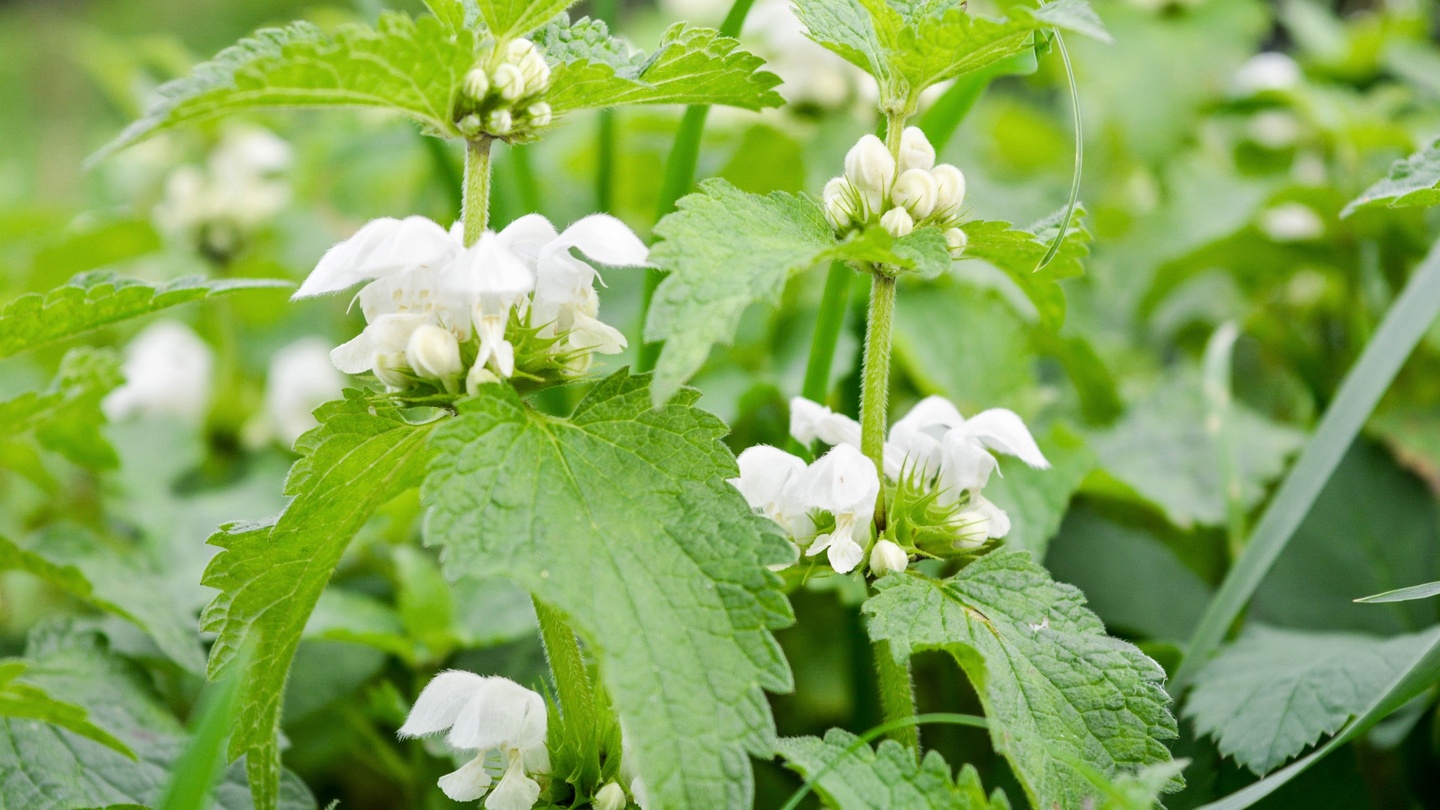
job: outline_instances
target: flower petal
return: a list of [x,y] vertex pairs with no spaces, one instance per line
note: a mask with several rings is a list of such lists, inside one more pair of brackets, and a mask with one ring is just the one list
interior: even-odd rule
[[607,214],[594,214],[575,222],[539,252],[539,262],[543,265],[553,254],[576,248],[594,260],[610,266],[646,266],[648,262],[648,249],[628,227],[618,219]]
[[780,501],[788,484],[805,470],[806,465],[803,460],[781,449],[767,445],[757,445],[746,449],[736,458],[741,475],[728,481],[740,491],[752,508],[763,509],[770,504]]
[[546,245],[555,240],[558,235],[553,225],[542,215],[533,213],[518,218],[496,235],[500,245],[528,258],[534,259]]
[[830,544],[827,553],[827,557],[832,567],[839,573],[848,573],[856,568],[863,558],[864,554],[863,548],[850,537],[841,537]]
[[1017,457],[1031,467],[1047,469],[1050,465],[1019,416],[1012,411],[1005,409],[991,409],[980,413],[965,422],[962,428],[966,435],[989,449]]
[[856,448],[845,443],[833,448],[808,468],[802,480],[797,483],[796,497],[808,508],[816,508],[835,513],[850,512],[861,514],[871,514],[880,490],[880,481],[874,464]]
[[529,810],[534,806],[540,795],[540,785],[524,773],[522,761],[518,760],[506,770],[499,783],[486,800],[483,806],[488,810]]
[[484,768],[484,752],[457,770],[440,778],[437,783],[446,796],[456,802],[473,802],[483,797],[494,780]]
[[486,679],[476,674],[460,670],[447,670],[434,677],[422,691],[398,733],[401,738],[417,737],[436,733],[451,727],[467,703],[477,696]]
[[419,267],[438,265],[458,254],[460,246],[441,226],[423,217],[413,216],[402,220],[383,218],[369,222],[348,239],[330,248],[291,299],[300,299],[343,290],[360,282]]
[[545,704],[540,695],[508,679],[501,677],[486,677],[477,692],[475,699],[465,704],[455,720],[447,739],[452,747],[467,750],[484,750],[503,747],[519,748],[532,741],[538,727],[542,740],[545,723]]

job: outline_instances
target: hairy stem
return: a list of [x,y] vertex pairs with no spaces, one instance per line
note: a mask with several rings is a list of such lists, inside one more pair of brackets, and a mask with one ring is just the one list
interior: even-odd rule
[[[912,674],[908,660],[897,662],[894,657],[889,642],[882,640],[873,644],[880,696],[887,725],[901,723],[914,717],[916,713]],[[917,725],[906,723],[890,730],[887,736],[905,746],[918,760],[920,751],[919,729]]]
[[575,635],[561,615],[536,599],[534,604],[543,644],[555,684],[562,715],[567,732],[578,745],[587,774],[597,781],[599,776],[599,734],[598,709],[593,688]]
[[488,225],[491,177],[491,149],[493,139],[482,137],[467,143],[464,178],[464,189],[462,215],[465,245],[469,247],[476,243]]

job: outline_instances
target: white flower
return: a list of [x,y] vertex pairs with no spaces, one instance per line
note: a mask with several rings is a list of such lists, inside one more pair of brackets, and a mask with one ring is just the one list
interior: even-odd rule
[[288,204],[291,194],[290,184],[280,175],[293,163],[289,145],[272,133],[257,127],[228,128],[203,169],[191,165],[177,169],[167,181],[164,198],[153,213],[158,229],[176,238],[201,240],[203,248],[219,253],[229,253],[239,246],[239,240],[273,217]]
[[939,197],[939,183],[932,173],[924,169],[916,168],[904,171],[897,179],[892,194],[892,200],[896,205],[908,210],[913,218],[917,220],[924,219],[936,210]]
[[512,309],[535,288],[535,273],[497,234],[486,231],[466,253],[457,272],[446,274],[442,288],[447,295],[457,300],[473,302],[473,317],[480,343],[475,365],[482,366],[493,363],[493,369],[502,377],[510,377],[514,372],[514,346],[504,337]]
[[[754,45],[753,51],[766,60],[766,66],[783,80],[781,91],[790,104],[805,104],[827,108],[839,107],[854,97],[856,86],[863,82],[874,83],[863,71],[811,40],[788,0],[757,0],[746,19],[743,40]],[[711,10],[682,11],[678,8],[696,5],[695,0],[662,0],[662,6],[675,12],[678,19],[718,26],[730,4],[717,2]]]
[[1268,238],[1277,243],[1288,243],[1310,241],[1320,238],[1324,233],[1324,224],[1319,215],[1310,207],[1298,202],[1288,202],[1267,209],[1261,212],[1258,225]]
[[940,483],[952,502],[964,491],[977,492],[983,488],[997,463],[990,451],[1016,456],[1031,467],[1045,469],[1050,466],[1019,416],[1007,409],[991,409],[982,412],[946,432],[942,441],[942,461],[940,467]]
[[[424,688],[398,734],[403,738],[425,736],[448,730],[447,743],[456,750],[477,751],[473,760],[439,780],[439,786],[453,801],[472,802],[491,792],[485,804],[486,810],[529,810],[539,798],[540,786],[530,775],[549,772],[549,757],[545,742],[547,719],[546,705],[542,696],[503,677],[483,677],[470,672],[451,670],[440,673]],[[498,751],[504,772],[493,791],[489,791],[494,778],[485,767],[487,753]]]
[[1278,52],[1264,52],[1253,57],[1238,70],[1232,79],[1232,88],[1235,95],[1240,96],[1254,95],[1264,92],[1276,92],[1290,90],[1299,85],[1303,77],[1300,66],[1288,55]]
[[817,536],[805,553],[811,557],[825,550],[830,564],[838,573],[848,573],[860,563],[864,555],[864,544],[868,543],[873,515],[880,489],[880,480],[874,464],[857,449],[846,443],[835,447],[809,467],[797,485],[796,494],[799,502],[810,508],[830,512],[836,520],[832,532]]
[[897,207],[889,210],[882,216],[880,222],[881,226],[893,236],[898,238],[906,236],[913,232],[915,224],[913,218],[906,209]]
[[145,328],[127,345],[122,370],[126,381],[102,400],[102,410],[111,422],[138,416],[172,416],[196,426],[204,420],[210,403],[213,384],[213,351],[186,325],[172,321],[159,321]]
[[966,190],[966,182],[962,171],[951,164],[941,164],[933,168],[930,173],[937,183],[937,190],[935,212],[946,217],[955,217],[964,201]]
[[628,803],[624,790],[617,782],[611,781],[605,784],[596,794],[593,804],[595,810],[624,810]]
[[908,567],[908,556],[899,545],[889,540],[882,539],[877,542],[872,550],[870,558],[870,570],[877,578],[890,573],[897,573],[902,572]]
[[630,737],[625,731],[622,722],[622,756],[620,768],[620,776],[622,780],[628,782],[630,791],[635,803],[643,810],[648,810],[650,804],[647,790],[642,778],[639,774],[639,769],[635,753],[630,743]]
[[818,440],[829,445],[849,444],[858,449],[861,441],[861,427],[855,420],[841,414],[836,414],[829,408],[802,397],[794,397],[790,403],[790,433],[800,443],[808,445]]
[[771,446],[757,445],[746,449],[736,458],[741,476],[728,480],[742,495],[753,509],[781,526],[793,538],[807,537],[815,531],[805,505],[797,495],[797,488],[803,478],[806,468],[805,462],[792,454]]
[[847,154],[844,162],[846,178],[858,189],[863,192],[875,192],[883,196],[887,194],[895,178],[896,168],[895,161],[889,150],[879,138],[872,134],[867,134],[861,138]]
[[312,336],[297,340],[276,352],[271,359],[267,377],[265,397],[265,413],[271,433],[289,448],[303,433],[318,425],[312,412],[321,405],[339,397],[346,381],[331,363],[328,343],[320,337]]
[[966,422],[954,405],[945,398],[932,395],[920,401],[906,415],[891,426],[885,450],[885,471],[887,476],[898,479],[903,472],[911,472],[923,481],[933,478],[939,472],[943,438],[950,430]]
[[936,154],[935,150],[922,130],[916,127],[907,127],[902,132],[897,169],[902,175],[911,170],[918,170],[927,172],[935,166]]
[[407,364],[419,376],[450,382],[463,371],[458,341],[453,333],[436,325],[427,323],[420,326],[411,333],[405,352]]
[[502,136],[507,134],[513,129],[514,117],[510,110],[500,109],[491,112],[486,121],[486,128],[488,132],[494,135]]
[[369,222],[350,237],[330,249],[291,298],[297,300],[342,291],[364,281],[371,281],[359,294],[362,311],[370,323],[385,313],[433,313],[439,324],[468,331],[468,313],[463,305],[448,305],[439,289],[442,276],[465,250],[461,241],[441,226],[423,217],[413,216],[405,219],[382,218]]
[[404,374],[407,364],[405,354],[411,336],[416,329],[432,322],[430,315],[423,313],[387,313],[377,317],[355,338],[330,351],[331,361],[336,368],[348,374],[359,374],[370,370],[385,384],[393,388],[404,388],[408,382]]
[[1007,514],[997,506],[982,496],[975,494],[965,508],[955,517],[954,524],[961,532],[962,539],[957,543],[957,547],[977,547],[984,544],[987,539],[1004,537],[1010,532],[1011,524]]

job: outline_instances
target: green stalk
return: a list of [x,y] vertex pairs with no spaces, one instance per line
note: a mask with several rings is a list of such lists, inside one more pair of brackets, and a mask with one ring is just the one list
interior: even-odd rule
[[826,403],[829,393],[829,378],[839,338],[845,319],[853,273],[845,263],[835,262],[829,269],[821,301],[802,388],[802,396],[815,402]]
[[589,783],[597,783],[600,775],[598,708],[593,687],[575,635],[561,615],[536,599],[534,605],[544,648],[554,680],[565,728],[582,753],[585,773],[582,779]]
[[467,247],[474,245],[488,226],[491,177],[491,151],[492,139],[483,137],[467,143],[464,177],[464,190],[462,212],[464,242]]

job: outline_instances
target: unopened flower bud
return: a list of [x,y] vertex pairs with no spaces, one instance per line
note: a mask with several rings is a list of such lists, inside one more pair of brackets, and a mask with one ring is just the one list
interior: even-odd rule
[[853,189],[845,179],[837,177],[827,183],[823,192],[823,198],[824,208],[827,219],[833,228],[839,230],[847,228],[855,218],[854,201],[855,194]]
[[542,92],[548,88],[550,76],[550,70],[549,66],[541,54],[533,50],[516,64],[525,82],[525,95],[534,95]]
[[904,572],[908,565],[908,555],[900,546],[889,540],[882,539],[877,542],[872,550],[870,557],[870,570],[877,577],[881,577],[887,574]]
[[502,136],[508,134],[513,127],[513,117],[510,111],[503,109],[492,111],[488,117],[486,125],[486,129],[490,134]]
[[457,339],[450,331],[433,324],[425,324],[416,328],[409,338],[405,353],[408,365],[420,376],[440,380],[451,378],[459,374],[463,368]]
[[909,210],[915,220],[923,220],[935,210],[938,198],[939,188],[938,182],[928,170],[915,168],[903,172],[897,179],[891,197],[893,202]]
[[457,126],[460,132],[468,138],[473,138],[481,133],[483,127],[483,123],[479,115],[474,113],[470,113],[465,116],[458,122]]
[[966,189],[966,183],[963,173],[955,166],[948,164],[942,164],[934,167],[930,173],[936,181],[938,186],[936,210],[946,216],[952,216],[957,213],[964,200]]
[[495,69],[492,79],[493,85],[503,100],[510,101],[518,100],[526,94],[525,77],[516,65],[508,63],[503,63]]
[[847,154],[845,160],[845,175],[856,188],[864,192],[878,192],[882,195],[888,191],[895,175],[895,160],[881,140],[873,135],[865,135]]
[[481,386],[501,382],[498,376],[484,366],[477,364],[472,367],[466,378],[466,392],[471,395],[475,395]]
[[552,120],[552,111],[549,103],[539,102],[528,107],[526,111],[531,126],[536,128],[548,126]]
[[517,63],[530,54],[535,52],[535,46],[533,41],[521,37],[510,41],[507,46],[506,53],[506,60],[512,63]]
[[936,153],[923,131],[916,127],[907,127],[902,133],[897,171],[902,174],[913,169],[929,170],[935,166]]
[[610,781],[603,786],[597,793],[593,802],[595,810],[623,810],[628,804],[623,788],[616,782]]
[[376,356],[372,369],[377,379],[391,389],[405,389],[410,383],[410,379],[406,373],[406,361],[404,353],[384,354]]
[[488,75],[482,67],[475,67],[464,76],[463,89],[467,96],[476,101],[483,100],[489,91],[491,83]]
[[945,231],[944,236],[950,253],[953,258],[958,258],[964,251],[968,244],[968,237],[962,229],[958,228],[952,228]]
[[898,238],[909,235],[914,229],[914,220],[906,209],[897,207],[885,213],[881,218],[880,225],[893,236]]

